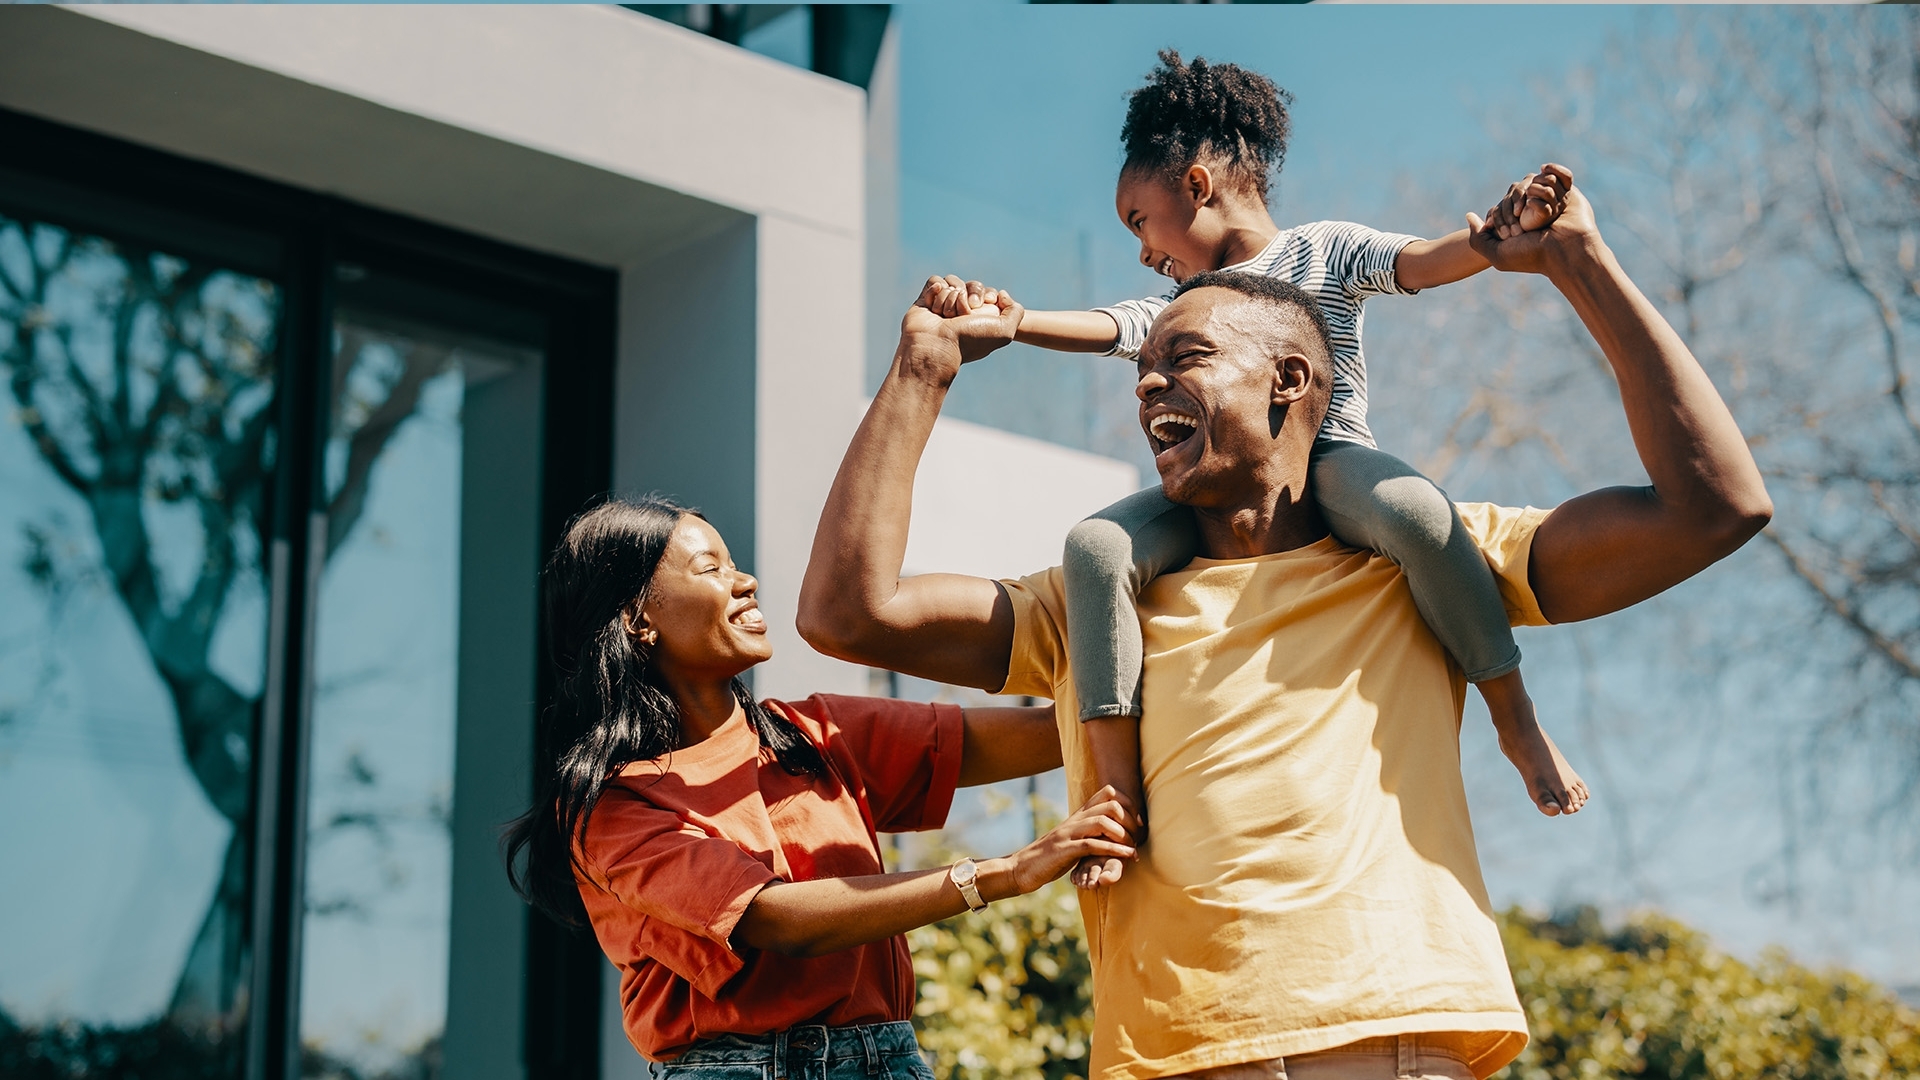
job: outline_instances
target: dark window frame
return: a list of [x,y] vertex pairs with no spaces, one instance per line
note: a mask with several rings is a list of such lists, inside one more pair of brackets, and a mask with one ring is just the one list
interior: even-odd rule
[[[321,480],[331,353],[333,267],[355,261],[540,312],[547,325],[540,517],[540,549],[550,550],[570,517],[611,489],[618,273],[21,114],[0,108],[0,207],[12,188],[43,217],[109,237],[139,235],[276,281],[284,292],[278,339],[280,439],[268,509],[273,547],[262,555],[270,593],[267,674],[256,732],[253,989],[245,1058],[247,1080],[297,1079],[298,933],[304,839],[305,753],[310,710],[314,604],[320,563],[311,558],[315,516],[323,505]],[[561,927],[529,909],[523,1050],[529,1080],[597,1080],[601,954],[590,936]],[[539,708],[551,699],[553,675],[544,655],[537,660]],[[550,759],[551,748],[534,746],[533,761]]]

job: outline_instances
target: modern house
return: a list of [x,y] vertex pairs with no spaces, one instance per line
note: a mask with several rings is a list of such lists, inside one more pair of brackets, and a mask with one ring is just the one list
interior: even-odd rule
[[[531,800],[534,715],[547,678],[538,651],[537,569],[565,521],[602,492],[667,492],[703,507],[761,586],[777,657],[756,671],[758,693],[867,692],[871,673],[816,655],[792,631],[795,601],[818,511],[862,404],[869,339],[884,339],[903,298],[868,299],[869,219],[885,199],[888,56],[870,16],[814,56],[877,93],[617,7],[0,7],[0,707],[0,1062],[57,1061],[80,1073],[143,1062],[141,1076],[564,1078],[639,1075],[594,942],[531,914],[505,884],[496,833]],[[1088,507],[1035,503],[998,537],[945,552],[964,521],[915,542],[926,565],[1012,573],[1045,563],[1065,522],[1133,487],[1132,467],[957,424],[938,435],[929,468],[962,487],[990,468],[1054,470]]]

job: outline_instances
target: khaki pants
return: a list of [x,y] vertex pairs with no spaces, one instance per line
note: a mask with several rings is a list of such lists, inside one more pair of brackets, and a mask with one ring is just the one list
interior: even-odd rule
[[1182,1075],[1178,1080],[1475,1080],[1465,1061],[1451,1048],[1414,1034],[1368,1039],[1320,1052],[1212,1068]]

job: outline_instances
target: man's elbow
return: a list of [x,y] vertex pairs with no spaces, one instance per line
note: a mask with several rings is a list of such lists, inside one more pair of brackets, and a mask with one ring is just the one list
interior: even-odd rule
[[800,611],[796,619],[796,629],[804,641],[818,652],[833,658],[860,663],[865,654],[865,644],[872,634],[874,620],[869,616],[829,602],[808,604],[803,596]]
[[1737,550],[1758,534],[1771,522],[1774,506],[1762,483],[1757,480],[1728,497],[1713,515],[1713,519],[1706,527],[1722,557]]

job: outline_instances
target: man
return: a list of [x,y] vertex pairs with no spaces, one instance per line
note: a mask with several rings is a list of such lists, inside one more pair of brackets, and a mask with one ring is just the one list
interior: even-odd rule
[[[1208,1078],[1487,1077],[1525,1046],[1526,1032],[1479,871],[1458,765],[1464,678],[1422,623],[1396,566],[1332,540],[1306,492],[1309,455],[1328,401],[1327,344],[1308,302],[1239,277],[1198,278],[1156,319],[1138,363],[1141,427],[1170,412],[1194,419],[1191,437],[1153,443],[1164,491],[1197,512],[1205,557],[1150,584],[1140,598],[1146,653],[1141,757],[1153,834],[1138,863],[1115,887],[1081,894],[1095,969],[1094,1075],[1109,1080],[1202,1074]],[[1499,270],[1542,273],[1567,297],[1610,361],[1650,485],[1596,490],[1548,511],[1467,504],[1461,514],[1494,570],[1514,622],[1540,624],[1598,617],[1662,592],[1735,550],[1768,522],[1772,508],[1740,431],[1690,351],[1620,270],[1579,191],[1551,228],[1502,240],[1474,216],[1474,244]],[[893,366],[850,447],[822,517],[800,605],[802,635],[832,655],[952,683],[1055,698],[1073,799],[1089,795],[1092,773],[1072,700],[1059,569],[1007,583],[942,574],[900,579],[916,464],[959,366],[1005,344],[1020,320],[1017,303],[943,321],[925,305],[950,283],[935,280],[905,320]]]

